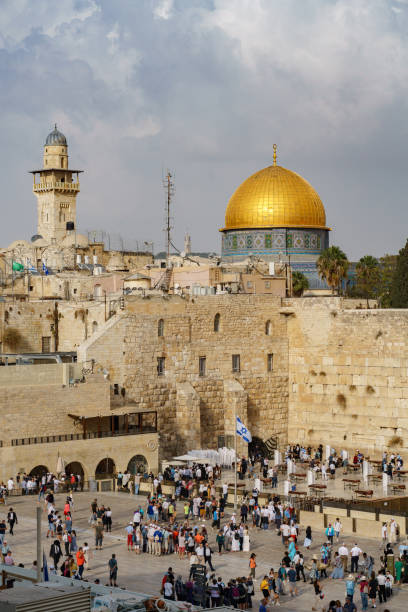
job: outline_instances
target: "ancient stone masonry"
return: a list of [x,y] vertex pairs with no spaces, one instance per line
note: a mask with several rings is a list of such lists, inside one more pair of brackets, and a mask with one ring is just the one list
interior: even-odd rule
[[[129,300],[126,314],[119,317],[80,347],[78,360],[93,359],[102,367],[108,370],[112,388],[118,390],[126,405],[133,404],[142,409],[157,410],[162,452],[164,456],[198,445],[217,447],[219,436],[233,435],[234,430],[231,413],[235,406],[255,435],[265,438],[276,436],[286,441],[288,392],[286,317],[280,313],[281,299],[268,296],[232,295],[200,297],[190,301],[175,297],[171,299]],[[216,314],[220,325],[215,329]],[[159,333],[159,320],[163,329]]]
[[408,310],[369,310],[352,308],[357,304],[337,299],[327,300],[292,300],[293,314],[288,321],[289,355],[289,419],[288,438],[292,441],[303,441],[313,444],[323,442],[351,450],[359,449],[379,457],[383,451],[392,448],[401,450],[408,448]]

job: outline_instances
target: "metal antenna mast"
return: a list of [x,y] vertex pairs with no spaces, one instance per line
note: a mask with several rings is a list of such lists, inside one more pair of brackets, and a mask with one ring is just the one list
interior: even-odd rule
[[172,197],[175,192],[175,188],[172,173],[168,170],[165,178],[163,182],[164,187],[166,196],[165,214],[165,218],[166,246],[166,267],[168,268],[170,264],[171,235],[171,217],[170,213]]

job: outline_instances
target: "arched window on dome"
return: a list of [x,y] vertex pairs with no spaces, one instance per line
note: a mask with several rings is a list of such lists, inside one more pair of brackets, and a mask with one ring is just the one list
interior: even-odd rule
[[220,315],[221,314],[217,313],[214,318],[214,332],[219,332],[220,328]]
[[158,322],[158,335],[159,337],[163,337],[164,335],[164,320],[162,319],[161,318]]
[[265,324],[265,334],[267,335],[271,335],[272,329],[272,325],[270,320],[267,320]]

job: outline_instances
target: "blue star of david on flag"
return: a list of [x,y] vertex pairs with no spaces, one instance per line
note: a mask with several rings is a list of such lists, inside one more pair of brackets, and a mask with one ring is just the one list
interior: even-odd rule
[[239,417],[236,417],[236,424],[237,428],[236,429],[236,433],[243,438],[243,439],[246,443],[250,443],[252,441],[252,437],[250,432],[242,422]]

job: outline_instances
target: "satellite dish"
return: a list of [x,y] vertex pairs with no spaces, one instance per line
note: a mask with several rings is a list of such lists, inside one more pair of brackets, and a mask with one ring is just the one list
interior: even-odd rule
[[185,251],[182,251],[180,254],[181,257],[184,258],[186,257],[186,255]]

